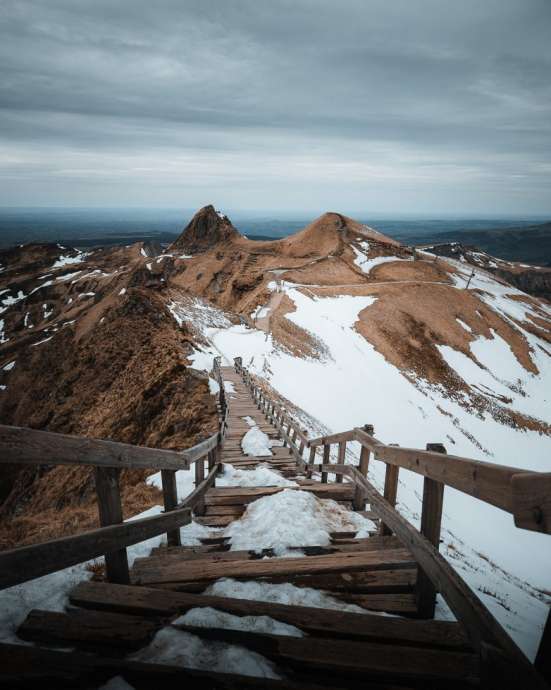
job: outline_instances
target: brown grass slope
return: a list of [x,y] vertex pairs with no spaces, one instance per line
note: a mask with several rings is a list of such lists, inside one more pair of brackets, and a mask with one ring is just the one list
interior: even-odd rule
[[[4,377],[6,388],[0,394],[0,421],[4,423],[164,448],[185,448],[212,432],[216,427],[214,399],[209,392],[206,376],[188,367],[193,338],[189,329],[178,327],[165,305],[160,278],[148,287],[142,284],[151,272],[142,265],[148,261],[137,247],[125,252],[101,253],[98,262],[105,276],[93,275],[95,295],[93,299],[70,297],[76,288],[67,280],[41,289],[40,304],[19,303],[9,310],[10,323],[9,342],[0,347],[0,358],[8,345],[7,360],[16,364]],[[3,466],[0,478],[1,520],[0,543],[4,548],[98,526],[92,469],[80,467],[33,467],[22,469]],[[123,472],[122,483],[125,515],[135,514],[159,501],[158,491],[144,486],[145,471]],[[25,313],[34,309],[37,313],[33,329],[21,327]],[[48,319],[39,321],[40,309],[45,299],[53,313]],[[114,266],[121,267],[121,261],[126,261],[122,275],[113,276]],[[20,271],[28,282],[36,273]],[[88,273],[94,264],[92,259],[82,271]],[[81,264],[65,267],[74,272]]]

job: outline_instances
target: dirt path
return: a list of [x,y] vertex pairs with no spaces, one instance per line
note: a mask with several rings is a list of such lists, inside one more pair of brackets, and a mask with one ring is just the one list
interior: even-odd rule
[[270,333],[270,321],[272,313],[275,311],[280,304],[285,293],[283,292],[273,292],[267,305],[263,308],[267,310],[266,315],[262,317],[255,320],[255,324],[258,329],[262,330],[266,333]]

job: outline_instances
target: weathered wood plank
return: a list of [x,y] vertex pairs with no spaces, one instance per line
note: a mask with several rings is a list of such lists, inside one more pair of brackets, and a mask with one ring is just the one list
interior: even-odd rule
[[395,615],[417,617],[417,603],[415,594],[412,591],[408,592],[361,592],[342,590],[331,591],[332,596],[340,599],[345,602],[356,605],[371,611],[376,611],[389,613]]
[[[99,687],[115,676],[122,676],[135,690],[149,690],[153,688],[173,688],[188,687],[200,690],[240,690],[250,688],[261,690],[303,690],[304,683],[204,671],[165,664],[151,664],[124,659],[103,657],[86,653],[51,650],[31,646],[0,644],[0,664],[3,686],[11,690],[26,688],[44,687],[45,680],[56,687],[75,688]],[[336,686],[318,685],[314,684],[309,686],[314,690],[339,690]],[[386,686],[377,685],[375,690],[386,690]],[[364,690],[371,690],[372,684],[367,684]],[[397,690],[389,686],[387,690]]]
[[0,589],[12,586],[102,555],[145,540],[189,523],[192,515],[187,507],[169,513],[131,521],[121,524],[90,531],[74,536],[66,537],[38,544],[7,551],[0,553]]
[[217,516],[224,515],[228,515],[239,516],[243,514],[245,510],[244,506],[234,505],[209,505],[206,510],[206,515],[209,516],[215,515]]
[[91,465],[101,467],[123,468],[168,469],[186,469],[189,465],[187,458],[183,453],[167,450],[144,447],[110,441],[67,435],[21,427],[0,425],[0,463],[67,465]]
[[[439,548],[443,505],[444,485],[425,476],[424,480],[421,525],[420,531],[438,551]],[[423,618],[434,618],[437,592],[430,578],[420,568],[417,586],[417,597],[419,616]],[[444,454],[446,450],[442,444],[428,444],[426,449]]]
[[135,587],[93,582],[81,582],[70,592],[70,602],[75,605],[95,609],[147,616],[170,616],[183,613],[192,608],[207,606],[237,615],[266,615],[316,635],[334,635],[342,637],[387,640],[398,640],[411,644],[450,648],[467,648],[469,643],[459,624],[442,621],[407,620],[360,613],[352,613],[344,611],[206,595],[184,593],[144,587]]
[[356,429],[356,440],[374,451],[376,459],[407,469],[445,484],[509,512],[513,512],[512,486],[512,477],[520,472],[518,468],[495,464],[449,455],[444,458],[438,453],[424,450],[387,446],[377,441],[360,429]]
[[350,441],[355,440],[355,430],[354,429],[347,431],[319,437],[313,439],[309,439],[306,444],[310,447],[343,442],[344,441]]
[[[177,508],[178,502],[176,479],[175,471],[171,470],[161,470],[162,487],[163,493],[164,506],[166,513]],[[178,528],[167,533],[167,541],[170,546],[177,546],[181,544],[180,533]]]
[[[221,505],[245,505],[261,497],[277,493],[285,489],[296,490],[294,487],[284,487],[274,486],[272,487],[256,487],[252,488],[232,487],[215,488],[207,492],[205,498],[205,502],[207,506]],[[300,490],[312,492],[321,498],[330,498],[334,500],[352,500],[354,489],[352,483],[340,485],[323,485],[318,483],[313,485],[306,485],[300,486]]]
[[179,506],[179,508],[195,508],[197,504],[202,504],[207,493],[214,485],[216,476],[219,472],[219,464],[216,464],[211,470],[203,482],[193,490]]
[[203,458],[207,455],[209,451],[215,449],[218,445],[221,439],[221,432],[217,432],[208,438],[192,447],[183,451],[182,454],[188,464],[188,466],[194,462]]
[[[347,443],[346,441],[341,441],[338,446],[338,459],[337,464],[344,466],[345,462],[346,447]],[[343,475],[340,473],[336,473],[336,483],[343,483]]]
[[[330,444],[327,443],[323,445],[323,462],[322,464],[326,466],[330,464]],[[328,477],[328,472],[326,471],[321,473],[321,483],[327,483]]]
[[233,630],[177,625],[181,629],[211,640],[219,640],[242,645],[274,660],[310,671],[315,669],[324,670],[357,676],[365,674],[369,677],[383,676],[387,679],[462,679],[475,682],[479,674],[478,660],[475,654],[459,651],[435,650],[404,646],[379,644],[362,641],[315,638],[301,638],[262,634]]
[[517,473],[511,478],[512,494],[512,508],[516,527],[522,528],[551,534],[551,473]]
[[373,551],[349,552],[301,558],[277,558],[228,562],[206,563],[199,561],[192,561],[166,565],[157,574],[151,574],[147,579],[137,578],[136,584],[148,584],[168,582],[187,582],[211,580],[221,577],[249,578],[283,575],[343,572],[358,570],[382,570],[399,567],[411,568],[416,566],[406,549],[388,549],[380,553]]
[[[275,583],[290,582],[297,587],[308,587],[326,590],[332,593],[367,594],[383,594],[412,593],[416,582],[417,572],[416,568],[406,569],[399,568],[379,571],[335,573],[316,575],[290,575],[264,578],[268,581]],[[418,610],[416,604],[412,598],[408,604],[410,609]]]
[[[101,527],[122,524],[123,518],[119,484],[119,476],[120,470],[113,468],[106,468],[94,467],[97,500],[100,523]],[[127,554],[125,548],[119,548],[105,553],[105,559],[107,579],[111,582],[123,584],[130,583]]]
[[63,642],[94,647],[104,645],[128,650],[146,646],[157,629],[161,626],[161,622],[133,615],[103,611],[102,612],[83,609],[70,609],[66,612],[45,611],[34,609],[28,615],[17,631],[17,635],[23,640],[47,643]]
[[236,516],[230,515],[203,515],[199,516],[195,516],[194,521],[199,524],[209,527],[218,528],[227,526],[236,519]]
[[[388,464],[386,466],[384,488],[384,499],[393,507],[395,507],[397,499],[398,482],[399,472],[399,467]],[[382,536],[391,534],[392,532],[389,526],[385,523],[381,521],[380,528],[380,533]]]

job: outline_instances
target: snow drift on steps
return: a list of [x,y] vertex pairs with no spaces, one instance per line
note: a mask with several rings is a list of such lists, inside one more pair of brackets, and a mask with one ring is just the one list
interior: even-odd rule
[[192,634],[168,626],[158,631],[149,646],[132,655],[132,659],[145,662],[175,665],[201,670],[269,678],[279,678],[272,663],[260,655],[239,646],[208,640],[204,640]]
[[278,473],[273,471],[265,464],[257,465],[253,470],[239,469],[228,463],[223,463],[223,473],[216,478],[216,487],[262,487],[271,486],[294,487],[298,486],[296,482],[285,478]]
[[374,523],[358,514],[347,510],[334,501],[318,498],[309,492],[289,489],[258,499],[249,505],[242,517],[229,525],[224,532],[224,536],[231,537],[231,550],[257,550],[272,548],[277,556],[299,556],[303,553],[289,547],[326,545],[330,544],[330,531],[357,531],[357,537],[369,537],[369,531],[375,529]]
[[269,437],[256,426],[249,429],[243,437],[241,441],[241,446],[244,453],[249,456],[262,457],[271,456],[270,441]]
[[205,594],[209,595],[274,603],[336,610],[357,613],[374,613],[356,605],[346,603],[325,592],[307,587],[298,587],[290,583],[275,584],[259,581],[242,581],[229,578],[223,578],[214,582],[205,590]]
[[299,637],[303,637],[304,633],[296,627],[276,620],[266,615],[256,616],[238,616],[210,607],[197,607],[189,610],[183,615],[172,621],[172,625],[176,626],[180,625],[210,628],[219,628],[254,632],[258,633]]

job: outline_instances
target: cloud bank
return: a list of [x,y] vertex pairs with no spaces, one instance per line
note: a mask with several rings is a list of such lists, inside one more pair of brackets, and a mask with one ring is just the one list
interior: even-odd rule
[[546,0],[425,1],[342,0],[231,0],[84,1],[80,0],[4,1],[0,9],[0,205],[173,205],[193,207],[212,201],[226,208],[316,212],[331,209],[352,213],[551,214],[551,4]]

